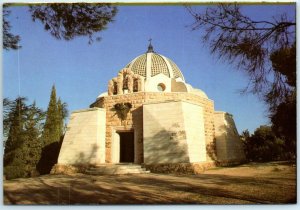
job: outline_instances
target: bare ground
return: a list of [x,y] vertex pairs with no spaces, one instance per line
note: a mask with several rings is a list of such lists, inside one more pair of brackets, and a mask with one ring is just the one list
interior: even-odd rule
[[296,169],[295,165],[284,162],[273,162],[269,163],[256,163],[246,164],[235,167],[217,168],[209,170],[199,175],[174,175],[160,174],[112,175],[94,176],[81,174],[77,174],[72,176],[60,175],[47,175],[34,178],[8,180],[4,181],[4,204],[103,204],[279,204],[296,203]]

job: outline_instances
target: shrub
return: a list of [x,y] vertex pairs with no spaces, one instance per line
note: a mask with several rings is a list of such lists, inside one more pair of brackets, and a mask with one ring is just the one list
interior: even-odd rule
[[26,168],[24,166],[20,166],[10,165],[12,166],[8,166],[4,167],[4,172],[5,178],[9,180],[10,179],[22,178],[27,176],[27,175],[24,169]]
[[256,129],[253,135],[249,135],[244,137],[245,145],[245,150],[246,156],[249,161],[265,161],[280,160],[284,159],[285,155],[284,148],[284,141],[281,139],[275,136],[270,126],[260,126],[260,127]]

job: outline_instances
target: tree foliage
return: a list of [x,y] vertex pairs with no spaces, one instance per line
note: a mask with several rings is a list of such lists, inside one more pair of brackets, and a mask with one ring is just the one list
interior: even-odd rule
[[45,30],[49,31],[51,35],[59,39],[70,40],[77,36],[88,36],[91,42],[92,40],[92,34],[106,29],[108,23],[111,22],[117,11],[116,7],[109,4],[92,4],[84,3],[68,4],[57,3],[53,4],[50,4],[34,6],[30,6],[30,11],[33,21],[37,19],[41,21],[44,25]]
[[15,106],[14,102],[8,99],[9,98],[4,98],[3,101],[3,132],[5,138],[6,136],[7,138],[8,134],[12,121],[11,122],[12,115],[12,110]]
[[59,126],[58,127],[58,134],[59,132],[60,136],[62,136],[64,132],[64,120],[67,116],[68,115],[67,104],[62,102],[60,98],[59,98],[57,102],[58,121]]
[[[290,158],[295,158],[296,154],[296,142],[297,128],[296,123],[297,119],[296,104],[296,47],[294,43],[291,47],[279,49],[279,50],[272,53],[270,57],[274,71],[280,72],[280,74],[284,75],[285,82],[289,85],[289,89],[286,94],[283,101],[278,105],[272,107],[270,117],[272,124],[272,128],[276,135],[285,140],[285,149],[289,154]],[[269,98],[273,97],[275,90],[272,90],[268,96]],[[272,102],[272,100],[269,101]]]
[[19,49],[20,47],[19,43],[20,39],[21,38],[17,35],[15,35],[10,32],[11,28],[11,25],[7,19],[10,13],[10,12],[7,7],[8,6],[4,4],[3,7],[3,47],[5,50],[14,49]]
[[[33,21],[39,20],[43,25],[45,30],[49,32],[54,37],[58,39],[71,40],[79,36],[88,36],[90,45],[93,41],[93,35],[98,32],[105,30],[110,22],[112,22],[117,12],[117,7],[107,3],[96,3],[92,4],[86,3],[50,3],[46,4],[39,4],[29,5],[29,12],[31,15]],[[4,33],[3,35],[4,49],[18,49],[20,37],[12,34],[10,31],[11,27],[9,21],[7,20],[9,13],[8,7],[14,4],[4,4],[5,8],[3,17],[4,25],[3,29]],[[96,41],[100,41],[100,37],[96,37]]]
[[[277,138],[283,139],[284,144],[285,153],[291,153],[290,157],[294,159],[296,152],[296,43],[296,27],[295,16],[289,19],[286,13],[268,20],[254,20],[243,13],[243,7],[236,4],[220,4],[209,7],[203,12],[197,12],[192,7],[187,7],[188,11],[194,17],[195,21],[192,27],[195,30],[201,29],[204,33],[202,37],[203,42],[208,44],[212,53],[234,65],[239,69],[247,73],[249,77],[249,82],[244,92],[249,91],[259,95],[268,104],[272,127],[275,137],[259,136],[263,132],[269,132],[269,128],[262,128],[252,137],[245,137],[255,143],[254,148],[258,148],[258,151],[252,151],[254,155],[260,151],[264,151],[256,157],[251,157],[255,159],[261,158],[268,159],[261,156],[265,154],[272,155],[268,153],[267,148],[271,148],[271,142]],[[263,140],[255,140],[257,136]],[[261,142],[262,147],[258,146]]]
[[284,141],[276,136],[273,132],[271,127],[269,126],[260,126],[260,127],[256,129],[253,135],[250,135],[248,131],[244,131],[242,135],[242,139],[244,139],[245,147],[245,152],[246,156],[249,161],[265,161],[280,160],[285,159]]
[[36,107],[35,103],[28,105],[25,104],[26,98],[19,97],[13,101],[9,101],[9,99],[5,99],[7,107],[8,105],[10,106],[5,109],[9,110],[7,116],[6,121],[9,122],[7,126],[8,129],[7,134],[8,132],[7,140],[5,145],[4,158],[4,173],[7,179],[22,177],[28,177],[36,174],[36,166],[41,156],[41,149],[40,132],[39,128],[44,116],[43,111]]
[[272,128],[276,135],[285,140],[285,148],[289,154],[292,159],[296,157],[296,150],[297,128],[297,109],[296,96],[296,92],[295,92],[290,95],[286,96],[286,100],[278,105],[272,112],[270,115],[271,123],[272,121]]
[[64,132],[64,120],[67,116],[68,110],[67,112],[67,107],[66,103],[62,103],[60,99],[57,100],[56,93],[56,89],[53,84],[51,92],[50,99],[46,115],[46,118],[43,130],[43,133],[41,138],[43,143],[42,155],[40,160],[37,166],[38,169],[41,174],[46,174],[50,172],[54,164],[56,164],[60,149]]
[[296,87],[296,43],[292,43],[294,44],[290,47],[287,47],[281,48],[276,51],[275,51],[270,55],[270,59],[272,63],[273,70],[285,76],[284,81],[286,83],[291,87]]
[[[66,103],[61,102],[61,100],[56,100],[56,92],[55,87],[53,85],[47,113],[44,112],[36,106],[35,102],[29,105],[26,104],[26,98],[22,97],[19,97],[12,101],[7,98],[3,99],[4,111],[4,133],[6,138],[4,154],[4,173],[7,179],[11,179],[21,177],[28,177],[40,174],[49,173],[53,165],[56,163],[62,141],[64,130],[64,120],[67,116],[68,112]],[[45,114],[47,118],[45,121]]]
[[294,19],[290,20],[285,13],[270,20],[254,20],[242,13],[242,7],[236,4],[219,4],[219,5],[208,7],[204,13],[195,11],[192,7],[186,7],[193,17],[195,21],[191,29],[195,30],[201,29],[204,33],[202,37],[203,42],[208,44],[212,53],[218,55],[219,58],[227,61],[233,64],[239,69],[247,73],[249,77],[249,81],[248,85],[244,91],[249,91],[258,94],[264,98],[272,91],[276,93],[276,97],[272,97],[272,103],[279,104],[284,100],[289,84],[284,81],[284,76],[281,72],[273,70],[270,60],[270,55],[275,52],[281,49],[286,49],[292,46],[295,42],[295,30],[296,24]]
[[60,122],[60,116],[58,111],[58,107],[56,95],[56,89],[54,85],[52,87],[50,99],[47,110],[46,114],[46,118],[43,130],[42,138],[43,144],[43,146],[45,146],[54,142],[59,141],[61,133],[60,132],[59,126]]
[[11,110],[8,115],[7,120],[10,121],[8,131],[8,135],[7,140],[5,144],[4,166],[6,166],[13,162],[14,158],[14,152],[23,144],[24,140],[24,128],[25,116],[27,109],[25,105],[25,98],[18,97],[15,101],[11,102],[11,106],[10,108]]
[[281,138],[284,139],[285,143],[285,149],[291,159],[294,159],[296,156],[296,152],[297,124],[296,102],[296,98],[289,98],[284,102],[283,102],[279,105],[271,116],[272,128],[275,134]]

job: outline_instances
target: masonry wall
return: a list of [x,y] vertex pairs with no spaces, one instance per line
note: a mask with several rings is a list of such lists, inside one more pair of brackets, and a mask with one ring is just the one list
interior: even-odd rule
[[184,116],[182,106],[182,102],[178,102],[164,102],[158,103],[144,104],[143,108],[144,128],[144,163],[147,164],[175,163],[190,163],[187,141],[186,129],[184,121]]
[[204,129],[204,125],[203,108],[200,106],[195,104],[183,102],[182,104],[182,108],[185,128],[187,144],[188,146],[189,161],[192,163],[199,162],[204,162],[207,160],[206,155],[206,146]]
[[198,105],[183,101],[167,101],[169,102],[164,102],[145,104],[143,106],[144,130],[144,162],[146,165],[153,164],[188,163],[199,162],[206,162],[206,149],[203,118],[203,109]]
[[[112,163],[112,146],[113,136],[116,131],[121,130],[133,130],[135,137],[135,163],[143,163],[143,112],[142,105],[145,103],[172,101],[184,100],[188,102],[191,102],[202,107],[203,107],[204,127],[205,140],[206,144],[213,142],[214,136],[214,105],[212,100],[200,97],[194,94],[185,92],[177,92],[163,93],[157,92],[139,92],[130,94],[106,96],[99,98],[96,102],[91,105],[91,107],[98,107],[106,109],[106,145],[105,158],[107,163]],[[122,121],[117,117],[116,113],[113,109],[114,104],[119,103],[125,103],[128,102],[132,104],[132,108],[128,114],[126,120]],[[207,154],[206,160],[210,160],[210,158]]]
[[220,112],[215,112],[214,116],[215,122],[216,147],[217,160],[222,164],[226,164],[239,163],[245,160],[245,153],[244,155],[243,145],[236,128],[232,115],[228,114],[229,113],[218,111]]
[[[135,163],[143,163],[143,130],[142,107],[143,102],[144,103],[145,99],[144,95],[140,93],[133,93],[131,94],[117,95],[102,97],[90,106],[95,107],[102,107],[106,109],[106,130],[105,134],[106,138],[106,163],[116,163],[115,157],[117,156],[111,153],[115,150],[117,152],[115,149],[116,146],[113,143],[113,139],[115,135],[116,137],[116,132],[121,131],[133,131],[135,140],[134,145],[135,143]],[[118,117],[115,110],[114,110],[113,106],[118,103],[125,103],[128,102],[132,104],[132,108],[128,114],[126,120],[122,121]]]
[[105,124],[106,113],[105,109],[96,108],[92,108],[83,110],[75,111],[71,114],[70,119],[60,152],[58,159],[58,164],[65,165],[99,164],[105,163],[105,138],[106,122]]

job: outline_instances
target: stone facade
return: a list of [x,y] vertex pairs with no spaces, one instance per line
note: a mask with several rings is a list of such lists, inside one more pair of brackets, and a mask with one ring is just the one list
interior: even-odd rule
[[[204,129],[205,139],[206,144],[212,142],[214,138],[214,105],[212,100],[200,97],[192,93],[172,92],[167,93],[149,92],[137,92],[137,93],[118,95],[107,96],[99,98],[96,102],[91,105],[91,107],[106,108],[106,162],[111,163],[112,161],[111,146],[114,133],[119,130],[134,130],[135,139],[136,147],[135,163],[143,163],[143,104],[152,103],[162,103],[168,101],[184,101],[193,103],[198,105],[203,108]],[[113,108],[114,104],[119,103],[125,103],[128,102],[132,104],[132,108],[128,114],[127,119],[122,122],[118,117],[116,113]],[[207,160],[211,160],[210,159],[209,155],[206,155]]]

